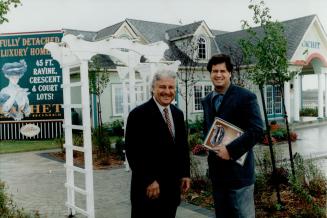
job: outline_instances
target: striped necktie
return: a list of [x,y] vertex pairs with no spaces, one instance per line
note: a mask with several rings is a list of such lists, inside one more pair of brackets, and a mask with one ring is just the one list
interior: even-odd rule
[[166,122],[171,135],[172,135],[173,139],[174,137],[174,133],[173,133],[171,120],[169,116],[169,113],[167,108],[165,108],[163,109],[165,120]]

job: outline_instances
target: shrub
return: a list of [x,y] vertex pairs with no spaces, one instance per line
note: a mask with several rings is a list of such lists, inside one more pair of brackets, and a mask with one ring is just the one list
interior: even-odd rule
[[296,141],[298,137],[297,133],[293,132],[290,132],[290,137],[291,141]]
[[125,149],[125,145],[124,141],[122,137],[119,137],[116,141],[115,149],[117,154],[120,158],[122,160],[126,159],[125,158],[125,156],[123,150]]
[[[271,136],[273,144],[277,142],[283,141],[287,141],[288,140],[287,135],[287,129],[280,126],[275,122],[272,121],[270,125],[271,129]],[[296,141],[298,137],[297,133],[290,131],[290,137],[291,141]],[[263,138],[263,139],[262,143],[268,145],[268,137],[266,133]]]
[[327,194],[326,193],[327,178],[326,178],[317,166],[313,164],[312,160],[305,161],[301,155],[297,154],[294,159],[295,167],[296,171],[295,172],[295,177],[291,176],[290,181],[293,192],[303,200],[306,207],[301,211],[302,217],[325,217],[323,207],[326,205],[320,205],[316,203],[315,197]]
[[278,126],[277,121],[274,120],[270,122],[270,127],[272,132],[273,131],[279,128],[279,124]]
[[206,155],[208,151],[208,149],[203,146],[204,145],[198,144],[194,146],[192,150],[193,155]]
[[124,134],[123,126],[124,126],[123,120],[116,120],[112,122],[111,127],[113,131],[113,134],[117,136],[123,136]]
[[109,136],[108,131],[107,131],[102,127],[96,127],[98,128],[94,128],[92,132],[92,143],[95,147],[97,150],[99,154],[99,156],[101,156],[105,154],[107,157],[109,154],[111,149]]
[[33,215],[32,215],[25,212],[23,208],[18,208],[16,204],[14,202],[11,197],[7,195],[5,184],[4,182],[0,181],[0,217],[3,218],[41,218],[37,210]]
[[327,192],[327,184],[326,179],[325,179],[321,177],[316,177],[318,178],[313,178],[309,183],[308,189],[310,194],[315,197],[320,197],[318,196],[325,195]]
[[278,141],[286,140],[286,138],[287,134],[285,129],[284,129],[278,128],[280,129],[276,129],[276,130],[271,132],[271,136],[273,137]]
[[[263,139],[262,143],[266,145],[270,144],[269,143],[268,139],[268,135],[266,133],[263,138]],[[272,144],[274,144],[278,141],[272,136],[271,138],[272,142]]]
[[190,134],[188,137],[188,138],[190,149],[194,149],[192,148],[198,144],[202,144],[203,141],[200,135],[200,133],[193,133],[195,134]]
[[203,119],[202,119],[198,117],[195,118],[197,119],[193,121],[189,120],[188,122],[189,128],[189,133],[192,134],[199,133],[199,134],[202,138],[203,126]]
[[317,117],[318,115],[318,108],[316,107],[314,108],[304,108],[300,110],[300,116],[310,116]]

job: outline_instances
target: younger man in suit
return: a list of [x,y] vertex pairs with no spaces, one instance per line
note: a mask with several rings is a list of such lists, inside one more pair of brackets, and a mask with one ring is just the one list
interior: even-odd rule
[[[207,134],[216,116],[244,130],[244,134],[227,145],[222,143],[215,147],[215,151],[210,151],[208,156],[209,176],[212,182],[216,217],[221,218],[239,217],[246,218],[255,218],[254,198],[253,196],[255,177],[254,166],[254,160],[252,148],[259,140],[262,136],[263,132],[263,126],[259,107],[257,101],[256,95],[246,89],[236,86],[231,83],[231,75],[233,67],[229,56],[222,54],[218,55],[214,55],[209,61],[207,65],[211,80],[214,86],[214,91],[210,92],[202,101],[204,113],[204,133]],[[248,152],[244,165],[242,166],[235,162],[239,157]]]
[[179,204],[181,191],[187,191],[190,186],[190,166],[189,153],[183,112],[170,103],[174,100],[176,91],[176,73],[168,70],[161,70],[154,75],[152,86],[152,98],[147,102],[137,107],[130,112],[127,122],[125,139],[126,145],[126,155],[132,171],[131,192],[131,203],[132,205],[131,218],[174,218]]

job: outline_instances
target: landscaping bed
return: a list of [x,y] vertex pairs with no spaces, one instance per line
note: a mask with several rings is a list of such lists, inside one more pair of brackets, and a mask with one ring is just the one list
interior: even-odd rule
[[[93,169],[97,170],[102,169],[109,169],[122,167],[124,163],[120,156],[114,153],[111,153],[107,156],[101,156],[95,152],[93,154]],[[74,151],[74,166],[84,167],[84,156],[82,152],[78,152]],[[49,152],[51,153],[47,153],[52,157],[61,161],[65,162],[65,152]]]

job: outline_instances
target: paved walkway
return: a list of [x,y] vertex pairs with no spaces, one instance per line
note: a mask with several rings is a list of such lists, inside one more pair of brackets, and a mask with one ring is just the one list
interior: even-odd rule
[[[298,124],[290,128],[298,134],[298,139],[294,142],[292,142],[292,154],[298,153],[306,159],[314,159],[317,166],[321,169],[323,173],[327,176],[327,120],[319,120],[315,119],[315,120],[310,119],[307,123],[302,124]],[[284,156],[279,158],[285,158],[289,159],[289,152],[288,143],[278,144],[274,145],[277,150],[278,148],[281,152],[280,153]],[[260,150],[267,149],[268,151],[269,147],[267,146],[256,146],[255,149]]]
[[[66,189],[64,188],[65,176],[65,170],[62,163],[48,159],[41,155],[44,152],[33,152],[9,154],[4,154],[0,155],[0,179],[7,183],[16,203],[27,211],[33,211],[38,210],[43,217],[52,218],[67,217],[67,210],[63,203],[66,201]],[[94,171],[95,206],[96,218],[130,218],[129,187],[131,173],[121,169],[101,170]],[[314,126],[313,125],[297,127],[296,131],[299,136],[298,142],[293,143],[293,153],[297,152],[307,157],[314,157],[318,158],[318,163],[322,170],[327,174],[327,121]],[[178,209],[177,214],[177,218],[197,218],[214,217],[213,212],[187,204],[182,204]],[[75,177],[76,184],[82,188],[84,179],[81,174],[76,173]],[[77,201],[77,206],[85,209],[85,202]],[[278,145],[287,153],[288,149],[287,145]],[[77,193],[77,200],[80,196]],[[79,215],[75,217],[84,217]]]
[[[64,204],[66,200],[66,189],[64,188],[65,176],[65,170],[62,163],[46,158],[42,155],[42,152],[28,152],[26,153],[4,154],[0,155],[0,179],[8,184],[9,188],[9,192],[13,194],[13,198],[19,207],[23,207],[27,211],[39,211],[42,217],[55,218],[66,217],[68,212]],[[94,170],[94,182],[96,218],[126,218],[130,217],[129,186],[131,173],[126,171],[122,168],[118,169],[102,170]],[[177,218],[199,218],[214,217],[213,212],[184,203],[178,209],[177,214]],[[76,184],[80,187],[84,187],[84,177],[80,174],[76,172],[75,177]],[[85,202],[77,201],[77,206],[85,209]],[[76,199],[81,199],[78,193]],[[85,216],[79,215],[75,217],[83,217]]]

